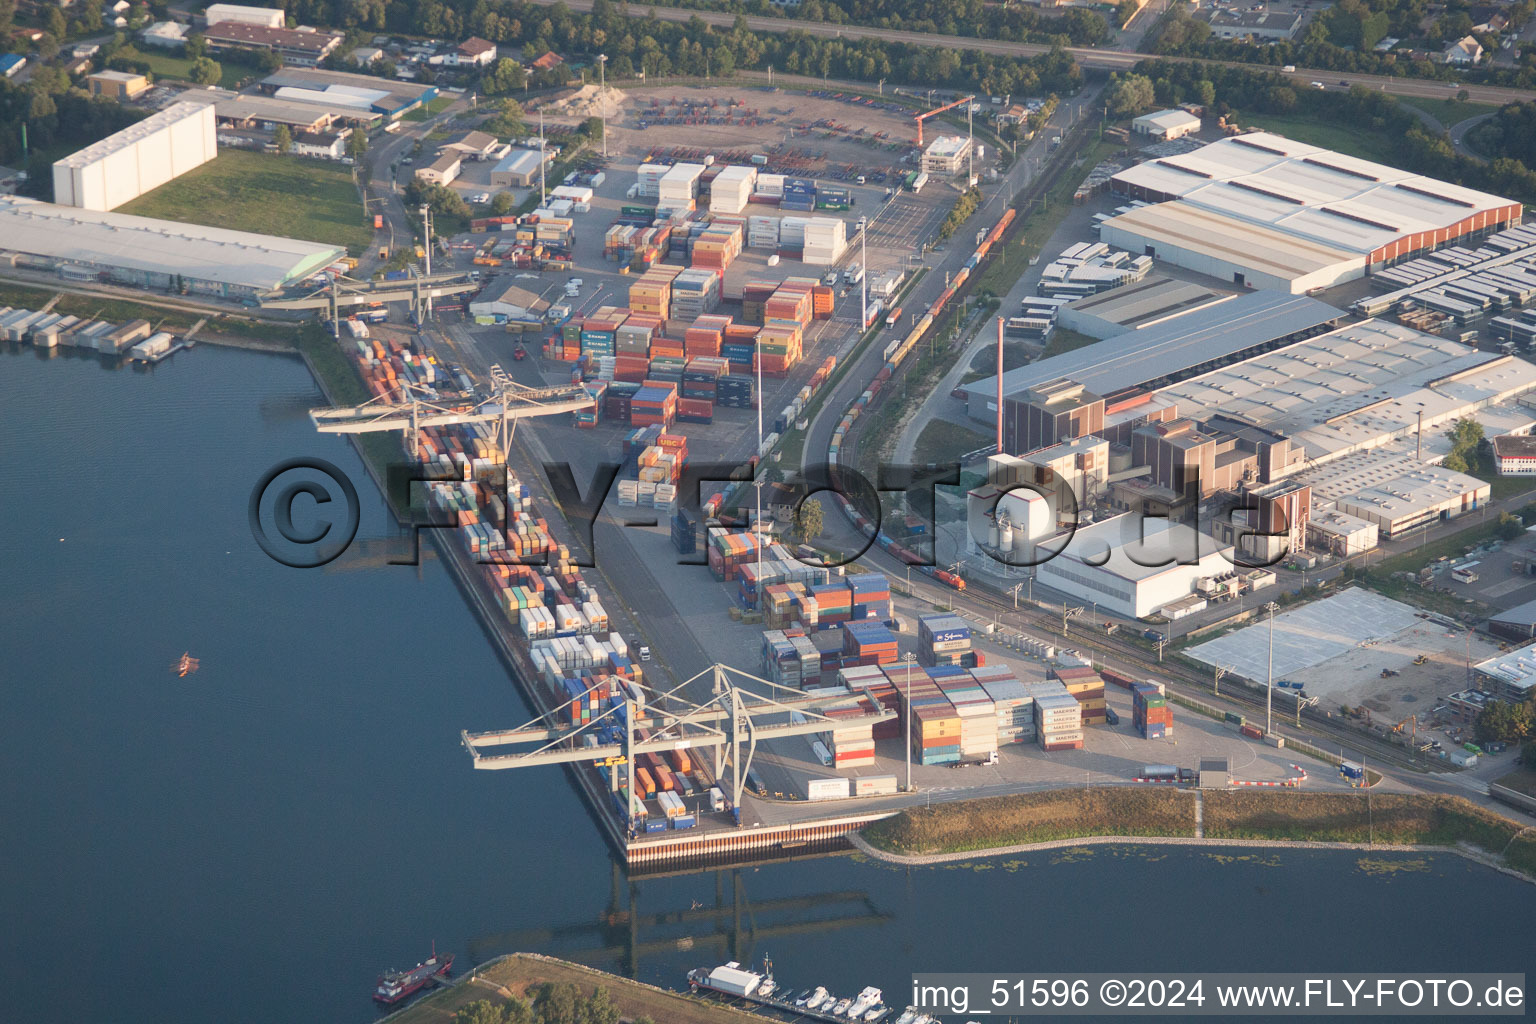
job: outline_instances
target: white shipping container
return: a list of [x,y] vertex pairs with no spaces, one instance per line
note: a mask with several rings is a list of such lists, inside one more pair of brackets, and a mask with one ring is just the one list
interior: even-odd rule
[[811,779],[807,781],[807,801],[821,801],[847,798],[850,794],[849,780],[840,778],[830,779]]

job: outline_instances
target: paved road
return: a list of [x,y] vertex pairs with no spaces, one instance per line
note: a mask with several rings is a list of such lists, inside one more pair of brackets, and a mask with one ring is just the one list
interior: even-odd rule
[[[967,37],[746,15],[746,26],[753,31],[783,33],[798,31],[826,38],[864,39],[869,38],[918,46],[973,50],[1010,56],[1035,57],[1049,52],[1050,46]],[[1499,104],[1536,99],[1536,91],[1455,83],[1355,74],[1347,74],[1346,81],[1401,96],[1447,98],[1464,87],[1473,101]],[[1146,59],[1148,55],[1111,49],[1080,47],[1065,48],[1085,69],[1125,70]],[[696,17],[708,24],[729,28],[742,16],[732,13],[668,7],[645,8],[644,16],[653,15],[662,21],[687,22]],[[1339,81],[1339,73],[1305,68],[1286,74],[1274,68],[1268,68],[1305,86],[1314,79],[1331,85]],[[574,11],[590,11],[593,0],[531,0],[535,3],[552,7],[558,1]],[[1169,60],[1233,66],[1256,67],[1227,62],[1165,56]],[[643,14],[633,8],[630,16],[638,18]]]

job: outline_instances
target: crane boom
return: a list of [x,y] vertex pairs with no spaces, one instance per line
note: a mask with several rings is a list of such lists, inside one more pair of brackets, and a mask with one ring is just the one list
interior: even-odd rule
[[915,115],[914,119],[917,125],[917,136],[916,143],[919,147],[923,147],[923,122],[928,118],[975,100],[975,95],[970,95],[929,111]]

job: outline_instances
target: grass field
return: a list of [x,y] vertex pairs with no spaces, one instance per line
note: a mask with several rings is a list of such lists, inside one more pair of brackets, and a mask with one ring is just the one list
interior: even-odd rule
[[1108,787],[1093,789],[1070,789],[1030,793],[916,808],[866,826],[862,835],[875,847],[899,853],[914,854],[978,851],[994,847],[1100,835],[1147,836],[1194,836],[1194,800],[1190,795],[1165,788]]
[[475,970],[475,978],[424,998],[392,1018],[393,1024],[449,1024],[459,1008],[484,999],[500,1006],[512,995],[531,1002],[540,985],[570,983],[587,993],[598,987],[606,989],[611,1000],[626,1021],[647,1016],[661,1024],[761,1024],[763,1018],[687,996],[656,990],[625,979],[558,960],[515,954]]
[[1464,841],[1498,856],[1522,826],[1460,797],[1402,794],[1340,795],[1283,791],[1279,792],[1215,792],[1204,795],[1204,824],[1206,838],[1276,839],[1327,842],[1449,845]]
[[345,246],[353,256],[362,253],[372,241],[372,228],[365,224],[363,209],[348,168],[340,164],[238,150],[224,150],[212,161],[124,205],[117,212],[261,233]]
[[[156,81],[169,80],[188,81],[189,70],[193,62],[188,58],[156,52],[152,49],[142,50],[129,46],[119,54],[136,62],[141,62],[148,65]],[[231,63],[220,62],[222,73],[218,86],[227,89],[237,89],[241,82],[258,74],[252,68]]]
[[946,420],[934,419],[925,425],[915,443],[913,460],[916,464],[955,462],[961,456],[991,443],[994,439],[984,432],[955,424]]
[[1468,102],[1460,102],[1453,99],[1434,99],[1416,97],[1410,100],[1400,100],[1401,105],[1417,108],[1436,118],[1447,128],[1463,120],[1496,111],[1498,107],[1493,105]]
[[403,120],[418,122],[427,120],[445,110],[457,98],[453,96],[438,96],[423,106],[413,109],[402,116]]

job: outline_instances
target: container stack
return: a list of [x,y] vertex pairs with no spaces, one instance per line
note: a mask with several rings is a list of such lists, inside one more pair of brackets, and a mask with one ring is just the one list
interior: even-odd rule
[[679,508],[671,519],[671,538],[674,548],[682,555],[691,555],[697,551],[697,523],[694,517],[687,509]]
[[720,301],[720,275],[712,270],[700,269],[690,269],[680,273],[672,280],[671,301],[673,318],[690,321],[717,309]]
[[691,266],[723,271],[739,256],[743,246],[743,232],[741,223],[717,222],[692,238]]
[[803,328],[812,322],[814,309],[814,298],[809,288],[796,288],[781,286],[765,302],[763,308],[763,323],[768,326],[781,327]]
[[707,558],[712,573],[718,581],[737,580],[741,565],[757,562],[758,556],[757,548],[763,542],[757,534],[730,530],[712,526],[709,530]]
[[631,423],[637,426],[651,426],[670,427],[676,418],[678,395],[676,385],[647,382],[631,398]]
[[764,174],[760,173],[755,183],[752,201],[772,205],[777,205],[782,201],[786,177],[781,174]]
[[869,620],[886,622],[892,619],[889,580],[881,573],[867,573],[847,577],[848,587],[851,593],[851,616],[854,621]]
[[928,666],[964,665],[965,657],[972,651],[972,640],[969,626],[962,618],[949,614],[923,616],[919,618],[917,655],[920,662]]
[[895,636],[882,622],[849,622],[844,624],[843,647],[845,664],[876,666],[895,661],[897,654],[897,642]]
[[685,357],[690,360],[700,357],[719,357],[724,340],[724,332],[732,322],[729,316],[717,314],[706,314],[695,319],[692,325],[684,331]]
[[729,362],[729,372],[745,374],[752,370],[758,335],[760,328],[747,324],[733,322],[726,330],[721,352],[721,356]]
[[638,195],[650,198],[660,198],[660,183],[662,179],[671,169],[671,165],[655,164],[641,164],[638,169]]
[[745,280],[742,287],[742,320],[748,324],[760,325],[764,323],[766,303],[780,287],[780,282],[758,278]]
[[799,327],[764,326],[758,333],[754,355],[754,368],[766,376],[785,377],[799,361],[802,354],[802,333]]
[[872,766],[875,762],[875,740],[872,723],[861,719],[877,710],[864,698],[857,707],[829,709],[823,713],[834,723],[829,731],[821,734],[820,738],[831,754],[834,768],[841,769]]
[[1035,720],[1037,740],[1045,751],[1081,749],[1083,745],[1081,706],[1059,683],[1043,687],[1035,694]]
[[851,208],[852,202],[851,192],[845,188],[839,188],[821,187],[816,194],[815,209],[824,210],[845,211]]
[[931,669],[929,674],[944,695],[950,702],[961,720],[960,751],[963,757],[974,757],[986,755],[998,749],[999,738],[995,704],[982,687],[964,670],[938,670],[946,674],[939,675]]
[[717,384],[716,405],[725,407],[749,409],[756,407],[755,382],[752,376],[734,373],[720,378]]
[[775,217],[754,215],[749,217],[747,225],[746,247],[750,249],[759,249],[774,250],[778,248],[780,234],[779,227],[779,219]]
[[757,179],[756,167],[742,166],[730,166],[722,169],[714,178],[711,185],[709,210],[713,214],[738,215],[744,210],[750,199]]
[[783,196],[780,204],[782,209],[808,212],[815,209],[817,190],[813,180],[798,178],[787,178],[783,187]]
[[820,624],[825,628],[848,622],[852,619],[852,593],[844,582],[841,581],[811,588],[811,592],[817,603]]
[[833,218],[814,218],[805,226],[802,258],[805,263],[815,265],[831,265],[841,258],[846,248],[845,224],[842,220]]
[[797,689],[814,688],[821,683],[821,653],[806,637],[803,630],[774,629],[763,632],[762,667],[766,678],[780,685]]
[[787,216],[780,219],[780,235],[779,254],[785,258],[800,259],[803,255],[806,227],[812,218],[793,216]]
[[813,319],[829,319],[833,316],[835,301],[835,293],[833,288],[818,284],[812,288],[813,304]]
[[659,209],[665,209],[673,211],[693,210],[698,193],[699,184],[705,169],[704,165],[692,163],[679,163],[674,165],[659,177],[657,197]]
[[668,317],[670,309],[671,282],[681,272],[682,268],[662,265],[650,268],[632,284],[629,290],[629,307],[634,313],[648,314],[665,321]]
[[1061,682],[1082,707],[1084,726],[1105,724],[1106,716],[1105,681],[1092,667],[1057,667],[1052,670],[1052,675]]
[[628,310],[605,306],[600,308],[592,315],[586,318],[579,328],[582,355],[605,356],[615,355],[616,331],[626,322]]
[[931,765],[953,763],[962,759],[961,746],[962,720],[948,700],[930,683],[931,691],[921,696],[914,690],[908,715],[915,758],[920,765]]
[[1001,667],[970,670],[971,674],[993,702],[997,724],[997,743],[1002,745],[1032,742],[1035,737],[1034,701],[1020,681],[1013,677],[1009,669]]
[[1133,724],[1145,739],[1161,738],[1171,735],[1173,723],[1171,708],[1158,684],[1139,682],[1132,684],[1133,702]]

